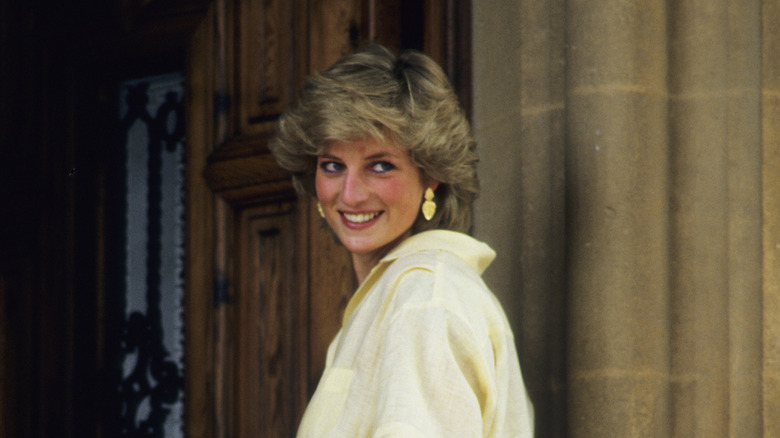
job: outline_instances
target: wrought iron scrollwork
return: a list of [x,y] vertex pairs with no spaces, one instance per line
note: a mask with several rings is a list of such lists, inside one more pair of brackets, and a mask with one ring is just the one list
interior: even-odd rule
[[[163,319],[167,317],[161,308],[161,294],[173,292],[162,289],[162,270],[164,254],[163,235],[163,153],[175,151],[183,145],[184,134],[182,97],[180,92],[170,91],[165,94],[164,101],[155,108],[149,108],[149,82],[142,81],[128,86],[125,101],[126,111],[120,122],[125,143],[132,127],[144,126],[148,142],[148,168],[146,186],[146,248],[145,279],[142,283],[145,293],[146,311],[128,309],[125,301],[125,317],[118,332],[120,372],[116,374],[118,381],[114,386],[119,409],[115,414],[112,432],[121,436],[159,438],[166,437],[164,426],[172,411],[171,407],[182,400],[184,379],[180,364],[171,355],[164,342]],[[178,202],[184,202],[180,192]]]

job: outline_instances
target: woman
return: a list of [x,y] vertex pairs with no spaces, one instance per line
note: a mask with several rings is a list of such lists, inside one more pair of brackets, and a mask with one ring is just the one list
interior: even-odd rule
[[410,50],[397,56],[381,46],[371,46],[344,58],[320,75],[310,78],[297,104],[282,115],[271,149],[282,167],[291,171],[297,190],[316,197],[320,213],[339,242],[350,251],[359,287],[346,308],[342,327],[328,349],[326,369],[301,422],[297,436],[336,437],[393,436],[412,437],[532,437],[532,408],[521,377],[513,336],[501,306],[479,277],[496,254],[486,245],[464,234],[470,226],[470,208],[478,190],[475,146],[467,120],[441,68],[427,56]]

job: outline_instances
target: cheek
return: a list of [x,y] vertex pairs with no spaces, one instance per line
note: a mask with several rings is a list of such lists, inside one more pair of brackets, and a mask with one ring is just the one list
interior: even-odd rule
[[416,215],[416,210],[422,199],[422,186],[415,184],[410,184],[404,181],[398,180],[399,181],[390,182],[385,188],[386,198],[388,203],[391,203],[406,211],[411,215]]
[[326,179],[319,176],[319,173],[315,178],[315,187],[317,199],[322,203],[326,203],[330,201],[333,196],[334,192],[333,188],[333,184]]

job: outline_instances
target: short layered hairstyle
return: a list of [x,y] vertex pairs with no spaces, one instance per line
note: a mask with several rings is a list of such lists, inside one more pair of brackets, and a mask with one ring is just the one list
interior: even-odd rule
[[466,116],[445,74],[437,63],[423,53],[410,50],[397,55],[383,46],[370,45],[342,58],[327,70],[308,79],[296,103],[281,115],[275,136],[268,145],[281,167],[291,172],[294,186],[298,192],[316,197],[315,178],[318,157],[326,153],[331,143],[372,139],[378,142],[391,142],[408,153],[426,182],[436,181],[440,184],[435,191],[436,215],[428,222],[420,214],[412,227],[413,234],[428,229],[445,229],[467,233],[471,224],[471,209],[479,191],[476,148]]

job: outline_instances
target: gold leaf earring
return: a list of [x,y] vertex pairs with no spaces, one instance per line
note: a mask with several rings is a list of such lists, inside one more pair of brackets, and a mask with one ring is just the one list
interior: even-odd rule
[[426,220],[430,221],[434,215],[437,207],[436,203],[433,201],[434,195],[433,189],[429,187],[425,192],[424,196],[425,200],[422,205],[422,211],[423,215]]
[[323,218],[325,218],[324,212],[321,204],[318,200],[316,204],[316,205],[319,215]]

